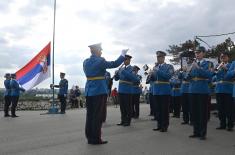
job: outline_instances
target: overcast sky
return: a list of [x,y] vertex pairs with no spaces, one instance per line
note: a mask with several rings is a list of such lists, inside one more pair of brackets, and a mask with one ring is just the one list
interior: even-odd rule
[[[156,50],[166,50],[168,45],[179,44],[189,39],[193,39],[194,35],[202,35],[231,32],[235,32],[235,1],[233,0],[132,0],[57,0],[56,28],[55,41],[55,83],[59,83],[59,72],[66,72],[66,77],[69,81],[69,88],[73,85],[78,85],[84,87],[86,79],[83,72],[82,63],[86,58],[90,56],[90,52],[87,46],[94,43],[102,42],[103,52],[102,56],[109,60],[114,60],[119,56],[123,48],[130,48],[130,53],[133,57],[132,64],[139,65],[141,69],[144,64],[154,64],[156,58],[155,53]],[[0,80],[3,81],[3,77],[6,72],[15,72],[22,67],[29,61],[50,41],[52,41],[53,19],[53,4],[54,0],[0,0],[0,7]],[[211,45],[224,41],[226,37],[219,37],[217,38],[204,39]],[[38,86],[39,88],[44,87],[48,87],[52,80],[48,79]],[[3,87],[3,82],[1,82],[0,87]],[[231,38],[235,40],[234,34]],[[112,74],[115,69],[110,70]]]

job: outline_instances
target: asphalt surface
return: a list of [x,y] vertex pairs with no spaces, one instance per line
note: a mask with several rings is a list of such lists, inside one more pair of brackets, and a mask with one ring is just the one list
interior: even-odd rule
[[192,139],[188,137],[192,132],[192,126],[180,124],[182,118],[171,118],[168,132],[164,133],[151,130],[156,127],[156,122],[151,120],[149,113],[149,105],[145,104],[142,104],[140,110],[140,119],[134,119],[130,127],[123,127],[115,125],[120,122],[120,109],[110,105],[108,108],[107,122],[103,124],[102,133],[103,140],[108,140],[108,144],[102,145],[88,145],[84,133],[86,109],[72,110],[67,110],[65,115],[58,114],[50,115],[39,115],[47,111],[18,111],[17,114],[21,117],[15,118],[4,118],[2,110],[0,113],[0,155],[235,155],[235,132],[229,132],[225,130],[219,131],[215,129],[218,125],[218,119],[213,115],[208,125],[208,129],[207,140],[203,141],[198,139]]

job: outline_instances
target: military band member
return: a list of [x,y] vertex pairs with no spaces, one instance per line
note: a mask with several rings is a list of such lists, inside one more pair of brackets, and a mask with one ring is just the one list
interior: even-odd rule
[[183,82],[181,82],[180,93],[182,94],[181,99],[183,115],[183,122],[181,123],[182,125],[187,124],[193,123],[192,122],[192,114],[191,116],[192,111],[190,101],[189,84],[188,73],[187,68],[186,66],[182,68],[182,70],[179,75],[179,79]]
[[109,72],[107,71],[106,70],[105,77],[108,88],[108,94],[105,96],[104,101],[103,117],[102,122],[106,122],[107,112],[107,102],[108,96],[110,96],[112,85],[110,84],[112,79],[111,80],[111,76]]
[[134,83],[133,82],[132,98],[132,117],[135,118],[139,118],[139,109],[140,95],[142,92],[142,88],[140,84],[141,82],[142,77],[139,74],[138,76],[138,71],[141,69],[137,66],[133,66],[133,74],[136,75],[137,78],[139,78],[139,81]]
[[193,123],[193,134],[188,137],[193,138],[199,137],[202,141],[206,139],[207,130],[208,114],[208,97],[209,91],[208,82],[211,77],[212,77],[213,73],[210,67],[210,62],[206,61],[204,57],[206,51],[204,47],[201,46],[196,49],[195,54],[196,60],[192,63],[192,67],[191,70],[189,74],[190,78],[189,91],[191,94],[192,111]]
[[133,84],[139,81],[139,78],[138,78],[132,73],[133,69],[131,65],[130,64],[132,56],[128,55],[125,56],[124,67],[120,68],[116,75],[114,77],[116,81],[119,80],[118,94],[119,98],[120,107],[121,115],[121,122],[116,125],[129,126],[130,126],[132,113],[132,104],[132,92]]
[[154,102],[153,89],[154,82],[152,78],[151,77],[152,71],[150,71],[150,75],[149,73],[146,79],[146,84],[150,84],[149,89],[149,95],[150,109],[150,116],[154,116],[152,117],[154,118],[150,119],[154,121],[157,120],[156,113],[156,108],[154,107],[156,107],[155,103],[157,102]]
[[178,75],[177,74],[173,74],[175,75],[170,79],[171,89],[172,87],[171,96],[171,102],[173,111],[173,115],[172,117],[180,118],[181,106],[181,97],[180,88],[181,82],[178,78]]
[[66,102],[68,91],[68,81],[69,80],[65,79],[65,73],[61,72],[60,75],[61,81],[60,79],[59,85],[55,85],[51,84],[51,87],[59,88],[58,99],[60,100],[61,106],[61,112],[59,113],[64,114],[65,114],[66,108]]
[[156,107],[157,123],[157,128],[152,129],[155,131],[159,130],[161,132],[167,132],[167,131],[169,124],[169,109],[171,89],[169,80],[170,80],[174,73],[174,69],[172,65],[168,64],[165,63],[165,59],[166,53],[162,51],[158,51],[156,52],[157,58],[157,64],[152,73],[151,77],[154,82],[153,87],[154,102],[156,102]]
[[11,105],[12,103],[11,108],[11,117],[20,117],[15,114],[17,113],[15,113],[19,98],[20,94],[20,91],[24,92],[25,90],[24,88],[20,87],[20,86],[17,80],[16,79],[16,74],[11,74],[10,89],[11,87]]
[[108,93],[108,88],[105,77],[106,69],[109,68],[113,68],[117,67],[124,61],[127,50],[122,50],[122,54],[120,55],[116,61],[106,61],[102,56],[101,58],[102,52],[101,43],[97,44],[96,44],[88,46],[90,48],[91,54],[90,58],[87,58],[83,63],[83,69],[85,74],[87,78],[85,89],[86,103],[87,107],[86,122],[85,132],[87,140],[88,140],[88,144],[96,145],[99,144],[105,144],[108,142],[101,139],[101,132],[103,112],[104,103],[103,101],[105,97]]
[[10,73],[6,73],[4,77],[5,77],[4,84],[5,88],[4,97],[5,102],[4,105],[4,117],[10,117],[9,112],[9,107],[11,103],[11,88],[10,84],[11,78]]
[[234,114],[235,108],[233,98],[233,86],[234,88],[233,80],[235,75],[234,72],[234,63],[229,63],[229,56],[230,56],[228,52],[222,52],[220,56],[221,63],[216,67],[217,72],[216,75],[216,82],[217,80],[216,89],[216,96],[219,114],[218,112],[220,121],[220,126],[215,129],[227,129],[227,131],[233,131],[234,123]]

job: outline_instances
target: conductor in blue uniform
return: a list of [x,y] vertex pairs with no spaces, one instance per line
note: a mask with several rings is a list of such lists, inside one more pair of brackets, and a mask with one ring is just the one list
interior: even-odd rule
[[83,65],[83,69],[86,76],[87,80],[85,87],[85,92],[87,109],[86,120],[85,132],[87,140],[88,140],[88,144],[96,145],[101,144],[105,144],[108,142],[101,139],[101,132],[103,112],[103,107],[105,106],[103,101],[109,92],[108,89],[107,82],[105,78],[106,69],[109,68],[115,68],[119,66],[124,61],[127,50],[122,50],[122,52],[120,56],[114,61],[106,61],[102,56],[101,58],[102,52],[101,43],[97,44],[94,44],[87,47],[89,47],[91,52],[91,56],[85,60],[84,59]]
[[4,117],[10,117],[9,113],[8,110],[9,112],[9,107],[11,103],[11,89],[10,84],[11,78],[10,73],[6,73],[4,77],[5,77],[4,84],[5,88],[4,97],[5,102],[4,105]]
[[204,57],[206,51],[204,47],[201,46],[196,49],[195,54],[196,60],[192,63],[192,67],[190,72],[189,73],[190,82],[189,87],[189,91],[191,94],[192,111],[193,125],[193,134],[188,137],[193,138],[200,138],[201,140],[205,140],[206,138],[207,131],[208,113],[208,102],[209,88],[208,84],[209,80],[213,75],[213,69],[210,62],[205,60]]

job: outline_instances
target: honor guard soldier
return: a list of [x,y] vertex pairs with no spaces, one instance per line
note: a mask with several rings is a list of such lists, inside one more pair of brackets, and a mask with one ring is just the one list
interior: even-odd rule
[[6,73],[4,77],[5,77],[4,84],[5,88],[4,97],[5,102],[4,105],[4,117],[10,117],[9,113],[8,110],[9,112],[9,107],[11,103],[11,88],[10,84],[11,78],[10,73]]
[[59,88],[58,98],[61,104],[61,112],[59,113],[64,114],[65,114],[66,106],[66,102],[68,91],[68,81],[69,80],[65,79],[65,73],[61,72],[60,75],[61,81],[60,79],[59,85],[55,85],[51,84],[51,87]]
[[135,65],[134,67],[133,65],[133,74],[140,80],[137,82],[133,83],[132,98],[132,117],[137,119],[138,117],[139,119],[139,109],[140,95],[142,92],[142,86],[140,85],[142,77],[139,74],[138,76],[138,72],[140,69],[139,67]]
[[132,113],[131,109],[132,99],[132,92],[133,84],[138,82],[139,80],[139,78],[132,73],[133,69],[130,63],[132,56],[126,54],[124,64],[123,63],[124,67],[122,66],[116,73],[114,78],[116,81],[119,80],[119,84],[118,91],[120,105],[121,117],[121,121],[118,125],[126,126],[130,126]]
[[191,70],[189,73],[190,78],[189,91],[191,94],[192,111],[193,123],[193,134],[188,137],[193,138],[199,137],[202,141],[206,139],[208,117],[207,119],[208,113],[208,98],[209,90],[208,83],[209,79],[213,76],[213,72],[210,70],[212,69],[210,65],[211,63],[205,60],[204,57],[206,51],[204,47],[200,46],[195,51],[195,55],[196,59],[192,64]]
[[169,80],[170,80],[174,73],[174,69],[172,65],[168,64],[165,63],[165,59],[166,53],[162,51],[158,51],[156,52],[157,58],[157,62],[156,66],[153,71],[151,77],[154,82],[153,86],[154,104],[156,104],[156,110],[157,122],[157,128],[152,129],[155,131],[166,132],[168,132],[167,131],[169,124],[169,106],[170,102],[171,88]]
[[180,88],[181,82],[178,78],[178,73],[175,73],[173,77],[170,79],[171,89],[172,87],[171,96],[171,102],[173,111],[173,115],[172,117],[180,118],[181,104],[181,97]]
[[11,90],[11,104],[12,102],[11,109],[11,117],[20,117],[15,114],[15,113],[19,98],[20,94],[20,91],[24,92],[25,90],[24,88],[20,87],[18,81],[16,79],[16,74],[11,74],[11,80],[10,84]]
[[97,44],[96,44],[88,46],[90,48],[91,54],[90,58],[87,58],[83,63],[83,69],[86,76],[87,80],[85,88],[86,103],[87,107],[86,122],[85,131],[86,137],[88,141],[88,144],[96,145],[101,144],[105,144],[108,142],[101,139],[101,131],[104,105],[104,101],[103,101],[105,97],[109,93],[107,83],[105,77],[106,69],[109,68],[115,68],[119,66],[123,62],[125,58],[125,54],[126,54],[128,50],[122,50],[122,54],[120,55],[116,61],[107,61],[102,57],[101,56],[102,52],[101,43]]

